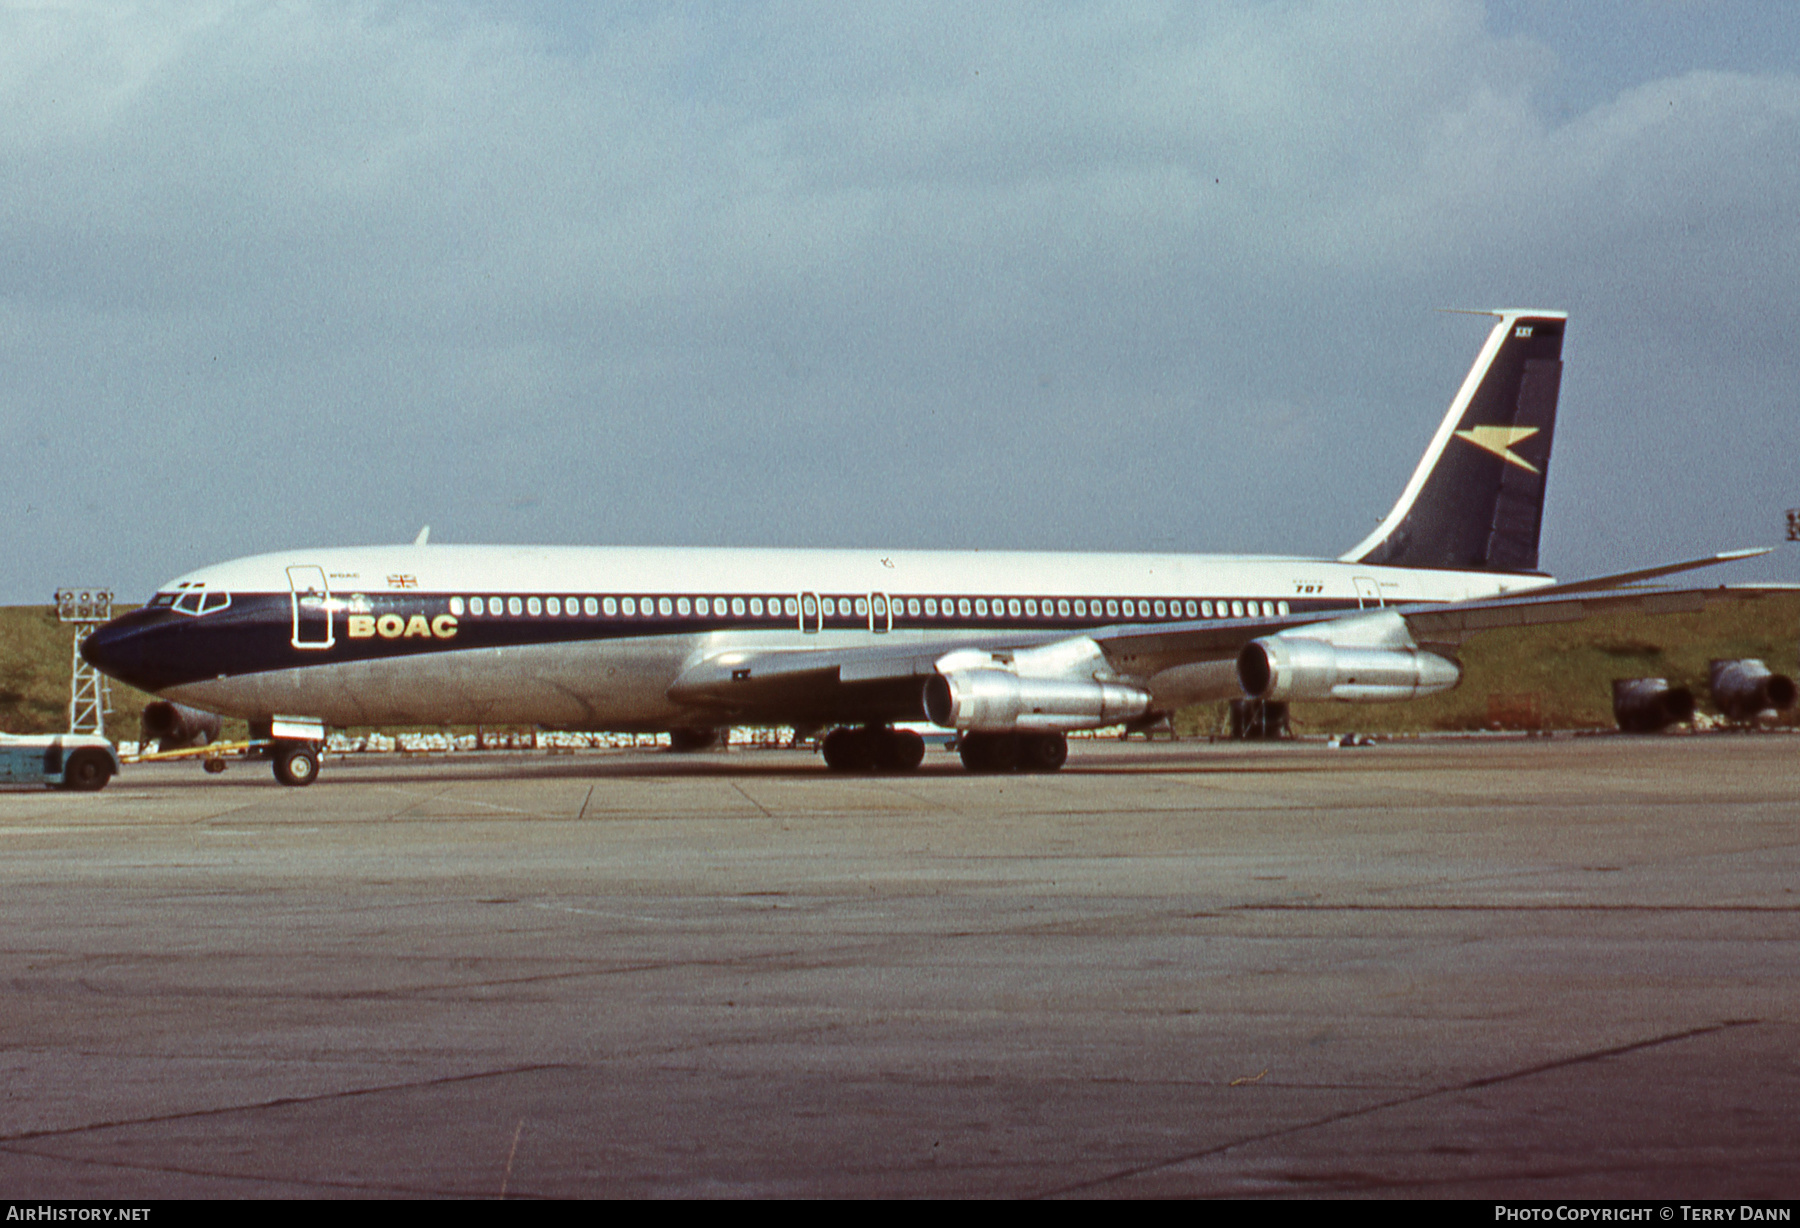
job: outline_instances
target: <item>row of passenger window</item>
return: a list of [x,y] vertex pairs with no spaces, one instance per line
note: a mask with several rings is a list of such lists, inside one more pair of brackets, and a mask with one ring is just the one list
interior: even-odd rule
[[888,619],[891,600],[893,618],[1121,618],[1129,620],[1266,617],[1285,616],[1291,611],[1287,601],[1099,598],[961,598],[858,596],[833,597],[808,594],[797,597],[546,597],[452,597],[449,604],[452,615],[582,617],[688,617],[865,618]]

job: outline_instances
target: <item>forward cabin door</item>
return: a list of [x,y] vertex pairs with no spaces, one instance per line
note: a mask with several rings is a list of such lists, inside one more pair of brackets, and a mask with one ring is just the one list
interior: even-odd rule
[[1384,603],[1377,581],[1370,577],[1355,577],[1354,582],[1357,592],[1359,608],[1368,609],[1381,607]]
[[318,650],[332,647],[335,642],[334,629],[334,611],[326,578],[322,568],[315,566],[291,566],[286,569],[291,589],[292,623],[292,646],[298,649]]
[[869,628],[872,633],[883,634],[891,631],[893,622],[892,603],[886,593],[870,593],[868,597],[869,609]]

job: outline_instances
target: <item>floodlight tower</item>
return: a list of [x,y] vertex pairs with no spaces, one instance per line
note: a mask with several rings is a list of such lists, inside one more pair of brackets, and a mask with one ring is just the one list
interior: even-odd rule
[[1800,542],[1800,508],[1793,508],[1786,511],[1787,534],[1785,539],[1790,542]]
[[81,655],[81,644],[93,630],[110,619],[113,596],[109,590],[90,589],[60,589],[55,592],[55,601],[60,622],[74,625],[69,716],[69,732],[105,735],[105,715],[112,711],[109,681]]

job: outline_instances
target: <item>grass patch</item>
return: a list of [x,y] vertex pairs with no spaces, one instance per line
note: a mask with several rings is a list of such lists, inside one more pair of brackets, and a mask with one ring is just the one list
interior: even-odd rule
[[1800,634],[1800,594],[1782,594],[1716,605],[1700,613],[1652,616],[1613,614],[1576,623],[1492,631],[1472,638],[1460,650],[1465,675],[1459,687],[1445,694],[1397,704],[1293,704],[1290,719],[1296,733],[1464,731],[1500,727],[1559,729],[1612,727],[1611,684],[1615,678],[1654,676],[1691,689],[1702,712],[1711,712],[1707,665],[1714,658],[1761,657],[1774,672],[1795,675]]
[[[0,607],[0,730],[11,733],[56,733],[68,729],[73,626],[59,622],[54,606]],[[112,712],[106,718],[106,733],[112,740],[137,739],[142,707],[155,698],[119,682],[111,682]]]

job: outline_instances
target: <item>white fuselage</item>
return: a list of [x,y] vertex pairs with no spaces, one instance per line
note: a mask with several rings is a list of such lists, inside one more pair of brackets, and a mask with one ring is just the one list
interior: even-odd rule
[[[1549,584],[1548,577],[1416,570],[1287,557],[1062,553],[454,546],[307,549],[246,558],[191,572],[164,586],[157,598],[174,630],[197,639],[236,620],[219,655],[152,689],[181,703],[251,719],[298,713],[336,725],[522,723],[597,729],[660,729],[718,719],[670,698],[673,681],[697,662],[734,648],[773,651],[1007,643],[1028,646],[1124,625],[1186,627],[1258,617],[1294,624],[1378,606],[1477,599]],[[1163,708],[1239,694],[1229,661],[1199,662],[1141,681]]]

